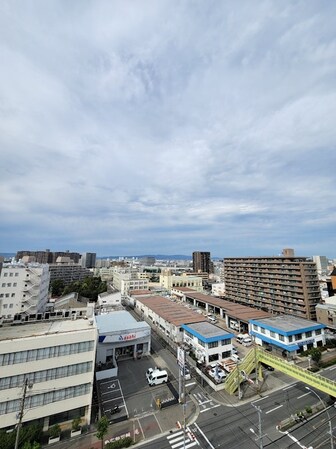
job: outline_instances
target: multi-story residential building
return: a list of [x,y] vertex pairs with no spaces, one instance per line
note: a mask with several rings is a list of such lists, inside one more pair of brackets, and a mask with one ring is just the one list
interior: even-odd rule
[[196,272],[200,271],[201,272],[205,272],[209,273],[213,272],[210,256],[210,252],[206,252],[196,251],[192,253],[193,263],[193,271]]
[[80,261],[81,266],[85,268],[94,268],[96,263],[96,253],[89,253],[87,252],[82,254]]
[[56,263],[57,257],[70,257],[74,263],[78,263],[81,257],[81,254],[74,252],[64,251],[66,252],[51,252],[49,248],[44,251],[18,251],[16,255],[16,259],[17,261],[21,260],[24,256],[29,256],[34,257],[34,261],[38,263],[44,264],[48,263],[49,264]]
[[38,421],[42,423],[45,431],[53,424],[68,421],[70,425],[72,419],[82,416],[83,424],[90,422],[96,347],[97,343],[97,330],[94,318],[90,319],[77,319],[73,316],[67,319],[39,321],[12,326],[6,325],[0,331],[0,428],[9,430],[14,428],[17,423],[25,383],[28,382],[24,404],[23,422]]
[[273,314],[286,314],[316,320],[315,306],[321,301],[321,295],[315,262],[305,257],[245,257],[243,258],[224,258],[224,264],[226,299],[235,302],[252,306]]
[[14,315],[19,313],[24,314],[33,314],[44,311],[48,300],[48,295],[50,276],[48,264],[43,265],[35,263],[4,263],[0,275],[0,317],[12,319]]
[[50,283],[58,279],[63,281],[65,285],[67,285],[75,281],[81,280],[87,277],[92,277],[94,273],[87,268],[85,268],[78,264],[74,264],[68,257],[60,257],[57,259],[58,263],[49,265],[50,277]]

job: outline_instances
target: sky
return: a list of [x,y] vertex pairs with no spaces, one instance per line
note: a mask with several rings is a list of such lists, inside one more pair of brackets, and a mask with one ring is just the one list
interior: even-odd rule
[[108,0],[49,0],[2,1],[0,6],[0,251],[37,250],[95,252],[99,255],[190,254],[194,251],[210,251],[213,257],[279,255],[283,248],[293,248],[298,256],[324,255],[336,258],[336,151],[336,1],[192,0]]

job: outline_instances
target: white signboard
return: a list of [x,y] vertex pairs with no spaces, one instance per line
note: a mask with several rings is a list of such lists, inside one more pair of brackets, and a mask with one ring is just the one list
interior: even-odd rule
[[177,350],[177,362],[180,367],[180,368],[184,368],[185,362],[185,350],[180,347],[178,347]]
[[103,336],[99,336],[99,343],[114,343],[121,342],[119,343],[125,342],[132,341],[149,336],[150,334],[151,333],[147,330],[143,330],[145,331],[140,331],[125,333],[118,333],[110,335]]

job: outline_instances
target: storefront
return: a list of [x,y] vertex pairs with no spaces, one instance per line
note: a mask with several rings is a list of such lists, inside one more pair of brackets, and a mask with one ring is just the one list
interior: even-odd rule
[[118,368],[118,364],[121,360],[131,358],[138,359],[145,355],[150,355],[151,335],[151,327],[144,321],[140,322],[136,321],[129,312],[123,311],[116,311],[106,314],[96,316],[97,327],[99,336],[98,340],[96,361],[97,367],[97,371],[96,376],[98,380],[113,376],[117,376]]

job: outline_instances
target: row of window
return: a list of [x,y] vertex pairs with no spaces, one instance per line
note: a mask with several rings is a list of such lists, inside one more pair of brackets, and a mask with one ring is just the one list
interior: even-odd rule
[[[266,333],[266,329],[258,326],[258,325],[253,324],[253,330],[258,331],[259,331],[259,329],[262,334],[268,334],[273,338],[277,338],[281,341],[285,341],[285,339],[284,335],[280,334],[278,334],[272,331],[267,331]],[[301,340],[305,338],[310,338],[314,335],[312,331],[307,331],[304,333],[299,333],[292,336],[288,336],[288,341],[290,342],[297,341]],[[315,332],[315,336],[321,335],[321,329],[317,329],[313,332]]]
[[[32,396],[27,396],[25,402],[25,408],[29,409],[32,408],[46,405],[51,403],[60,401],[88,394],[90,391],[91,385],[92,384],[89,383],[80,385],[52,391]],[[21,399],[16,399],[18,400],[14,400],[0,403],[0,415],[16,412],[20,411]]]
[[[212,342],[207,344],[208,348],[209,349],[218,347],[219,345],[223,346],[231,344],[231,340],[229,337],[228,339],[224,339],[219,341]],[[189,332],[185,330],[185,334],[191,339],[193,340],[194,339],[193,335]],[[198,344],[202,346],[202,347],[206,347],[206,343],[199,339],[196,340],[198,340]]]
[[82,363],[66,366],[59,367],[35,372],[23,374],[2,378],[0,378],[0,390],[8,389],[17,387],[22,386],[26,378],[28,378],[30,383],[36,384],[37,383],[53,380],[55,379],[77,375],[89,372],[92,370],[92,362],[86,362]]
[[23,363],[55,357],[59,357],[78,353],[92,351],[94,347],[94,341],[85,341],[83,342],[75,343],[57,346],[48,347],[17,352],[4,354],[0,354],[0,366],[5,366],[19,363]]
[[3,275],[4,277],[8,277],[8,275],[9,273],[9,277],[13,277],[13,275],[16,277],[20,276],[19,275],[19,273],[18,272],[12,273],[14,272],[11,272],[7,273],[9,272],[4,272]]
[[2,287],[7,287],[5,286],[10,287],[12,286],[15,287],[17,286],[17,282],[12,283],[14,284],[10,283],[5,284],[7,283],[2,283]]

